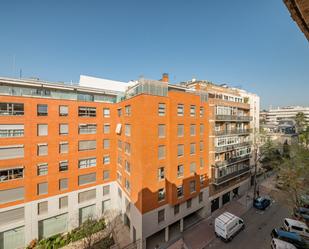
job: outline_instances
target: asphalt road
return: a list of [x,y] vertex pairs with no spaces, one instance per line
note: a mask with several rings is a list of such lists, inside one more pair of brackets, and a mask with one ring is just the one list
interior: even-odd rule
[[283,220],[285,217],[289,217],[289,212],[283,201],[284,196],[282,196],[277,192],[273,192],[274,200],[271,206],[267,210],[263,211],[257,211],[256,209],[252,208],[242,217],[246,225],[246,228],[233,238],[231,242],[226,243],[222,241],[218,238],[214,239],[206,248],[219,249],[259,249],[270,248],[270,244],[271,238],[270,234],[273,228],[283,226]]

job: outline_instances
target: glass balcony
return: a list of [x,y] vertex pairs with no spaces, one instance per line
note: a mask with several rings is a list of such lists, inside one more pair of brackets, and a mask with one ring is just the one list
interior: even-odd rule
[[[212,183],[215,185],[219,185],[227,182],[233,179],[241,176],[246,174],[250,172],[250,167],[249,165],[247,166],[242,168],[229,174],[227,174],[223,176],[215,177],[212,179]],[[219,168],[214,168],[213,166],[212,170],[219,170]]]
[[240,147],[251,146],[251,142],[249,140],[248,142],[244,142],[236,144],[228,145],[217,147],[215,147],[215,152],[218,153],[224,152],[227,151],[233,150]]
[[216,136],[233,135],[243,135],[252,133],[252,129],[233,129],[231,130],[222,130],[216,131],[214,132]]
[[216,115],[215,117],[217,122],[218,121],[227,121],[244,122],[249,122],[253,120],[252,116],[245,116],[229,115]]
[[230,159],[218,162],[216,162],[214,167],[222,167],[234,164],[242,161],[249,160],[251,156],[251,154],[246,154],[248,155],[242,156],[231,158]]

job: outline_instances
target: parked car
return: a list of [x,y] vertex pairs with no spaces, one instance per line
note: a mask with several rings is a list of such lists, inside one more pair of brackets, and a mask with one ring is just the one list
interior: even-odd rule
[[259,197],[255,199],[253,205],[256,208],[260,210],[264,210],[271,204],[271,200],[265,197]]
[[308,224],[309,222],[309,208],[301,207],[299,208],[294,208],[294,215],[297,219],[301,219],[302,220]]
[[309,239],[309,231],[308,227],[305,223],[300,221],[287,218],[285,218],[284,221],[284,228],[286,231],[293,232],[297,233],[302,236]]
[[232,240],[233,237],[240,231],[245,227],[244,221],[240,218],[228,212],[225,212],[215,219],[215,234],[226,242]]
[[273,238],[271,242],[271,248],[274,249],[297,249],[294,245],[285,241]]
[[285,241],[292,244],[298,249],[307,249],[309,248],[307,243],[306,242],[299,234],[292,232],[288,232],[281,229],[273,229],[271,233],[271,237],[274,238]]

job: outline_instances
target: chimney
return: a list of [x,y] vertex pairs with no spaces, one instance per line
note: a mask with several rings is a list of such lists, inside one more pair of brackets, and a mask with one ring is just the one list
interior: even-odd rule
[[169,82],[169,77],[168,73],[163,73],[161,81],[167,83]]

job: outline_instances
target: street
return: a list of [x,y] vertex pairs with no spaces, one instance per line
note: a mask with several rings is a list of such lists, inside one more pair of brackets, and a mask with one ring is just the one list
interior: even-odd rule
[[269,194],[274,198],[274,201],[268,209],[264,211],[257,211],[256,209],[252,208],[245,213],[242,217],[246,225],[246,228],[233,238],[231,242],[227,243],[223,242],[217,237],[204,248],[221,249],[227,248],[234,249],[243,249],[248,248],[253,249],[270,248],[270,242],[271,238],[270,235],[272,228],[283,226],[283,218],[289,217],[289,212],[284,202],[284,194],[280,191],[273,191]]

